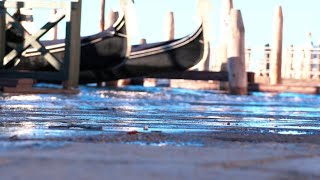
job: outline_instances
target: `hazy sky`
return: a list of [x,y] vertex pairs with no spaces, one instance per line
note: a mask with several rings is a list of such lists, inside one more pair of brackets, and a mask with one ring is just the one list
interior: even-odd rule
[[[240,9],[242,14],[246,32],[246,46],[262,46],[272,40],[272,31],[273,19],[276,8],[281,4],[284,16],[284,43],[286,47],[291,44],[300,45],[304,44],[307,32],[311,32],[315,44],[318,44],[320,37],[320,22],[317,22],[320,17],[320,0],[234,0],[234,8]],[[186,35],[195,30],[197,25],[195,20],[196,10],[196,0],[135,0],[136,6],[138,26],[141,37],[145,37],[149,42],[160,41],[164,39],[165,17],[168,11],[172,11],[175,13],[176,33],[176,37],[180,37]],[[220,32],[221,16],[221,2],[224,0],[212,0],[213,9],[211,13],[210,20],[212,27],[212,38],[216,43],[220,40],[219,36]],[[93,4],[92,0],[83,0],[83,8],[84,12],[83,21],[86,21],[86,7],[93,10],[99,7],[100,0],[94,0],[98,5]],[[110,7],[117,7],[118,0],[106,0],[107,6],[107,11]],[[99,18],[96,19],[96,25],[92,25],[92,30],[83,28],[83,33],[89,33],[99,26]],[[96,16],[100,17],[98,11]]]
[[[234,8],[240,9],[242,14],[246,32],[246,47],[258,46],[262,46],[267,43],[270,43],[272,35],[272,26],[274,13],[277,6],[281,5],[283,9],[284,19],[284,45],[287,46],[291,44],[298,45],[302,45],[305,41],[307,32],[311,32],[315,44],[318,44],[320,37],[320,10],[320,0],[234,0]],[[137,22],[139,30],[139,34],[135,36],[134,42],[138,42],[140,38],[146,38],[148,42],[154,42],[164,40],[165,18],[168,11],[173,11],[175,15],[176,37],[181,37],[190,33],[196,29],[197,25],[195,20],[196,10],[196,0],[135,0],[137,16]],[[83,4],[82,9],[82,27],[81,31],[82,35],[89,35],[99,32],[100,10],[100,0],[82,0]],[[211,0],[213,7],[210,17],[212,31],[211,38],[214,42],[214,44],[219,42],[220,29],[221,19],[220,21],[221,2],[224,0]],[[118,0],[106,0],[106,13],[112,8],[119,10]],[[43,15],[43,12],[35,12],[36,24],[40,27],[47,16]],[[60,32],[65,29],[60,25]]]

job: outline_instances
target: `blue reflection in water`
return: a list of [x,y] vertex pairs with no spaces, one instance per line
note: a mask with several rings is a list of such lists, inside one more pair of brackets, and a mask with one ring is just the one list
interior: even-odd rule
[[[319,134],[320,126],[320,95],[305,95],[290,93],[273,94],[267,93],[253,93],[247,96],[239,96],[229,95],[216,91],[200,91],[170,88],[150,87],[132,86],[116,88],[82,86],[80,94],[76,95],[47,94],[37,95],[15,95],[1,94],[0,99],[0,132],[2,137],[8,137],[15,135],[30,137],[46,137],[87,135],[107,133],[121,131],[129,131],[133,129],[143,131],[143,127],[148,126],[150,131],[159,131],[171,133],[178,132],[237,131],[241,128],[260,128],[260,132],[267,133],[290,134]],[[98,130],[91,130],[80,128],[62,129],[53,129],[49,127],[70,127],[70,125],[102,127]]]

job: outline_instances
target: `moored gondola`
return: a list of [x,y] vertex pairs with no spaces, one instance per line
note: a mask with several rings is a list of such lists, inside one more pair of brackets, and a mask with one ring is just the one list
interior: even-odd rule
[[118,67],[111,70],[95,71],[90,70],[80,72],[80,83],[89,83],[113,80],[128,78],[157,75],[155,74],[170,72],[184,71],[197,65],[201,60],[205,60],[208,55],[208,45],[204,39],[203,25],[201,25],[195,32],[183,38],[174,40],[157,43],[141,45],[132,46],[130,56],[126,59],[125,63]]

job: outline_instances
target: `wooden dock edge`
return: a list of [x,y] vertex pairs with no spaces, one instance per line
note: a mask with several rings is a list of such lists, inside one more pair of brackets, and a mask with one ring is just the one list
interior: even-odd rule
[[[145,80],[144,84],[150,84],[155,87],[154,79],[160,78],[165,79],[170,79],[170,87],[177,88],[183,88],[199,90],[223,90],[228,91],[229,86],[228,83],[228,72],[207,72],[187,71],[185,72],[161,74],[156,76],[149,77]],[[311,94],[320,94],[320,82],[312,81],[290,80],[286,79],[283,80],[282,84],[274,85],[269,85],[269,79],[258,78],[255,73],[249,72],[247,73],[248,81],[248,92],[260,92],[281,93],[288,92],[292,93]]]
[[51,88],[43,87],[45,88],[34,87],[34,83],[35,85],[37,80],[24,78],[20,79],[4,79],[0,78],[0,90],[2,93],[23,94],[76,94],[80,93],[80,92],[79,88],[70,88],[66,89],[64,88]]
[[[320,86],[312,85],[314,86],[302,86],[297,84],[295,85],[291,84],[271,85],[267,84],[249,83],[248,86],[248,92],[258,92],[279,93],[289,93],[310,94],[320,94]],[[198,90],[219,90],[228,91],[228,82],[215,81],[193,80],[180,80],[172,79],[174,80],[170,80],[170,87],[177,88],[184,88]]]
[[19,94],[73,94],[79,94],[80,91],[79,88],[71,89],[66,89],[44,88],[28,88],[10,87],[3,87],[2,89],[2,93]]

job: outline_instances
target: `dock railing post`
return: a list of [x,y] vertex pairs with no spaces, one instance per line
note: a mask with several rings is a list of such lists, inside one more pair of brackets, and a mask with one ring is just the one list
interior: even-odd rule
[[81,54],[80,45],[80,34],[81,12],[81,0],[80,0],[76,2],[71,2],[71,10],[69,14],[67,15],[66,34],[66,40],[65,60],[64,59],[65,64],[65,68],[64,70],[67,76],[67,80],[63,83],[65,89],[70,89],[77,88],[78,86],[79,81],[80,61],[80,52]]
[[243,23],[242,16],[240,10],[232,9],[230,13],[230,21],[229,28],[227,52],[228,52],[228,63],[227,61],[228,67],[229,89],[230,94],[242,95],[246,95],[248,91],[248,82],[246,70],[245,55],[245,29]]
[[6,27],[6,10],[4,6],[4,1],[3,1],[1,2],[0,3],[0,70],[3,66],[3,60],[5,56],[5,47],[6,37],[5,33]]
[[281,84],[282,79],[281,76],[282,50],[283,30],[283,15],[281,6],[279,6],[276,10],[274,20],[274,30],[272,46],[270,62],[270,75],[269,73],[270,80],[270,84],[273,85],[277,84]]

